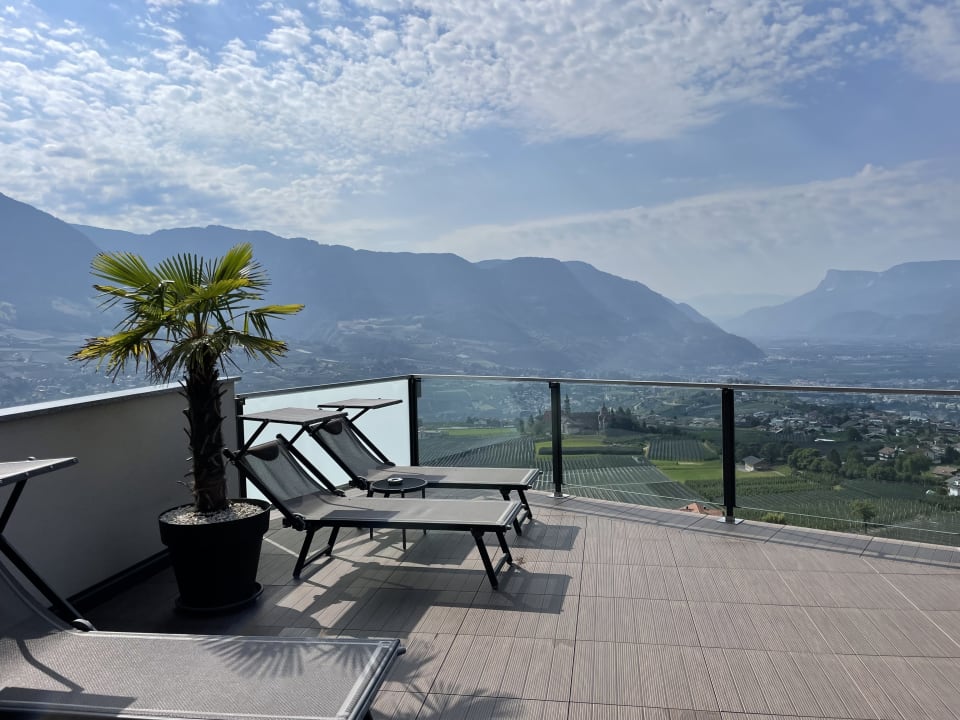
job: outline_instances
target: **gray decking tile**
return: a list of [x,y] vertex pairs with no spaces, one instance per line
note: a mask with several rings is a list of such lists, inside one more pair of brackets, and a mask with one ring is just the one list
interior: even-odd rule
[[[506,720],[783,720],[956,718],[960,702],[955,666],[960,654],[960,550],[876,538],[749,523],[733,527],[687,513],[531,493],[535,518],[520,537],[507,533],[516,565],[502,573],[499,592],[489,587],[472,539],[464,533],[408,533],[409,549],[403,552],[397,532],[344,532],[333,558],[310,566],[298,582],[289,575],[303,536],[274,526],[267,538],[259,579],[266,587],[259,603],[231,617],[199,618],[176,615],[171,608],[176,589],[166,572],[101,606],[92,618],[102,629],[400,637],[407,648],[377,697],[373,713],[380,718],[502,718]],[[487,544],[495,558],[500,554],[493,538]]]

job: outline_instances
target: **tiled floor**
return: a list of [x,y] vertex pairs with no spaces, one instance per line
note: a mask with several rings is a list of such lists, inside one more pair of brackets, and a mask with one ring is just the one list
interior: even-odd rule
[[403,638],[406,649],[373,706],[377,718],[499,718],[549,720],[764,720],[772,718],[960,718],[960,550],[753,523],[731,526],[703,516],[598,501],[534,496],[536,518],[519,537],[508,534],[516,564],[502,575],[500,591],[491,591],[472,540],[467,533],[409,532],[409,550],[401,552],[398,532],[346,532],[331,560],[307,569],[301,582],[289,577],[301,536],[278,528],[268,534],[259,578],[266,589],[257,606],[225,618],[195,618],[171,611],[176,592],[170,573],[163,573],[90,613],[100,629]]

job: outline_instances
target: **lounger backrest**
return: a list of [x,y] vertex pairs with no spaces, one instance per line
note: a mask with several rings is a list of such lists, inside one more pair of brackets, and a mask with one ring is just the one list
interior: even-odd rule
[[392,464],[382,462],[357,435],[351,423],[340,419],[310,428],[310,434],[355,481],[364,479],[372,471],[390,468]]
[[246,475],[251,482],[276,506],[282,511],[288,501],[301,497],[318,493],[332,493],[313,478],[294,458],[280,440],[274,440],[250,448],[239,456],[228,452],[230,458]]

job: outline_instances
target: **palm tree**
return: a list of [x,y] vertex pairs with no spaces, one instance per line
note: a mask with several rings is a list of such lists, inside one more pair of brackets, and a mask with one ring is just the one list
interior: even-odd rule
[[187,418],[195,505],[198,513],[216,512],[228,508],[223,450],[220,371],[237,364],[230,355],[235,348],[251,358],[263,358],[274,363],[287,352],[287,344],[272,337],[268,319],[301,311],[303,304],[250,306],[261,301],[269,280],[259,264],[254,262],[250,244],[237,244],[221,258],[210,260],[186,253],[162,261],[152,268],[138,255],[126,252],[101,253],[92,261],[92,274],[105,283],[93,285],[103,299],[102,308],[122,306],[126,313],[113,335],[90,338],[69,359],[84,362],[95,361],[115,378],[132,363],[136,370],[143,364],[152,381],[168,382],[176,376],[181,379],[188,406],[184,412]]

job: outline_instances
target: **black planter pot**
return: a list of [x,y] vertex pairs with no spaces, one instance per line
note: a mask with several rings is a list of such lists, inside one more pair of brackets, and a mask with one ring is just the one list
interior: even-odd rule
[[269,502],[244,498],[242,502],[260,506],[264,511],[249,517],[221,522],[196,525],[183,525],[159,520],[161,540],[169,550],[180,594],[176,602],[178,608],[187,611],[212,613],[225,612],[243,607],[254,601],[263,590],[256,580],[262,540],[269,524]]

